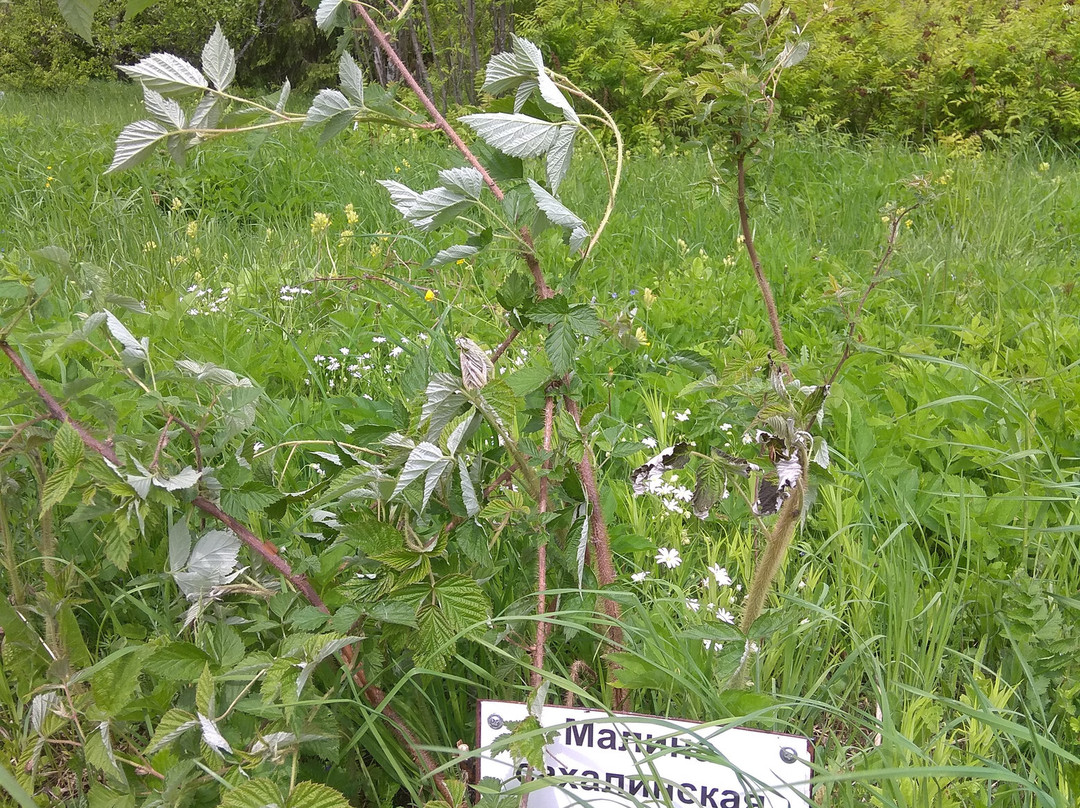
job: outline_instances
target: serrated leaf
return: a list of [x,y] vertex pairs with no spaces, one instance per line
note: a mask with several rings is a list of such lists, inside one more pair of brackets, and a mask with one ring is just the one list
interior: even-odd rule
[[422,507],[425,507],[438,480],[450,465],[453,460],[444,456],[438,446],[425,441],[418,444],[410,454],[400,475],[391,498],[395,498],[411,483],[421,476],[426,474],[425,485],[425,491]]
[[415,635],[415,649],[417,663],[421,666],[430,668],[436,671],[441,671],[452,652],[455,634],[446,615],[437,607],[429,604],[420,609],[417,616],[418,629]]
[[479,252],[479,248],[474,246],[464,245],[456,245],[441,250],[424,264],[420,269],[428,269],[442,266],[461,259],[471,257]]
[[286,804],[277,785],[267,778],[254,778],[229,791],[223,796],[219,808],[285,808]]
[[291,93],[291,84],[288,78],[286,78],[278,94],[278,98],[275,107],[275,111],[279,113],[284,112],[286,105]]
[[206,75],[217,89],[223,91],[230,85],[235,77],[236,66],[235,53],[221,30],[220,24],[216,24],[214,31],[204,47],[202,54],[202,67]]
[[346,96],[358,106],[364,107],[364,80],[362,71],[352,56],[348,51],[344,51],[339,61],[339,77],[341,88]]
[[463,116],[459,119],[467,125],[483,140],[489,145],[510,156],[526,158],[542,156],[552,147],[558,135],[559,125],[518,113],[484,113]]
[[120,512],[116,514],[101,532],[101,539],[104,552],[107,558],[119,569],[126,570],[132,547],[135,538],[137,526],[125,513]]
[[40,512],[43,514],[60,503],[71,489],[79,475],[79,466],[62,466],[51,473],[43,486],[40,504]]
[[175,94],[180,95],[204,90],[209,86],[205,76],[191,64],[182,59],[171,54],[159,53],[148,56],[133,66],[120,66],[120,71],[165,95]]
[[566,321],[560,321],[551,327],[545,338],[545,350],[550,361],[555,375],[561,376],[572,370],[577,342],[572,328]]
[[118,136],[113,160],[106,173],[122,170],[138,164],[148,156],[160,140],[168,136],[168,130],[155,121],[147,120],[141,120],[126,126]]
[[172,642],[156,650],[145,662],[144,668],[147,673],[172,681],[190,682],[196,679],[211,659],[208,654],[190,642]]
[[187,562],[191,546],[191,534],[185,521],[178,521],[171,525],[169,531],[169,572],[173,573],[181,571]]
[[204,472],[200,471],[196,471],[193,467],[188,466],[176,474],[169,477],[164,477],[156,475],[153,478],[153,484],[168,491],[175,491],[191,489],[196,485]]
[[286,808],[350,808],[350,803],[340,792],[326,785],[305,781],[296,785],[289,797]]
[[69,422],[64,421],[58,430],[54,439],[53,448],[57,458],[62,466],[71,467],[77,466],[82,462],[84,455],[84,448],[83,443],[78,433]]
[[549,76],[542,71],[537,77],[537,89],[542,99],[548,104],[560,110],[566,119],[574,124],[578,123],[579,119],[570,102]]
[[202,732],[202,740],[205,743],[220,755],[233,752],[231,747],[219,730],[214,721],[200,712],[198,718]]
[[144,646],[136,651],[119,657],[94,673],[91,679],[91,688],[94,700],[98,707],[108,715],[112,717],[127,708],[135,693],[142,670],[142,663],[149,649]]
[[582,524],[579,536],[576,557],[577,580],[579,589],[583,587],[583,579],[587,550],[589,545],[590,523],[588,512],[586,511],[582,519]]
[[206,94],[197,104],[189,122],[192,129],[215,128],[219,120],[222,107],[221,99],[211,94]]
[[118,318],[109,311],[105,310],[107,328],[111,336],[122,345],[121,357],[126,365],[137,364],[147,359],[146,343],[138,341],[134,336]]
[[528,183],[537,205],[553,224],[569,229],[585,227],[585,223],[557,199],[533,180],[529,178]]
[[69,27],[89,44],[93,44],[92,31],[93,16],[100,5],[101,0],[59,0],[59,11]]
[[324,142],[347,127],[359,110],[353,107],[347,97],[338,90],[324,89],[318,93],[307,112],[307,117],[301,128],[309,128],[325,122],[326,127],[320,138],[320,142]]
[[324,31],[328,31],[340,24],[338,12],[344,8],[344,0],[321,0],[315,14],[317,26]]
[[447,373],[436,373],[431,378],[425,390],[425,400],[421,413],[420,425],[429,424],[429,438],[436,427],[439,433],[453,419],[465,400],[461,390],[461,381],[456,377]]
[[474,633],[482,628],[490,616],[491,605],[489,600],[475,580],[468,576],[455,574],[446,577],[436,583],[435,594],[439,605],[452,629],[458,633]]
[[161,718],[149,743],[144,753],[149,756],[168,745],[192,728],[199,726],[199,721],[196,716],[184,710],[174,708],[168,710]]
[[166,98],[162,95],[148,86],[144,86],[144,106],[149,113],[162,124],[173,129],[183,129],[185,125],[185,118],[183,110],[177,102],[173,99]]
[[546,156],[546,175],[552,192],[556,193],[570,166],[577,127],[570,124],[560,126],[556,139]]
[[480,504],[478,499],[464,457],[458,456],[457,461],[461,486],[463,503],[467,514],[470,518],[476,516],[480,511]]
[[474,168],[470,166],[439,170],[438,175],[444,185],[452,190],[456,191],[471,199],[479,199],[484,186],[482,175]]
[[809,42],[806,40],[801,40],[795,43],[788,41],[781,52],[777,57],[777,65],[782,68],[788,68],[796,66],[805,59],[809,51]]
[[241,541],[229,530],[212,530],[200,538],[192,550],[185,566],[185,571],[172,573],[174,578],[184,594],[190,598],[205,595],[210,589],[231,582],[238,573],[235,569]]

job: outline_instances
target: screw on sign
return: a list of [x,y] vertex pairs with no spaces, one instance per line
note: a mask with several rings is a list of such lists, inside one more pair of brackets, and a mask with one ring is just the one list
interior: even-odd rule
[[507,746],[512,723],[529,717],[528,707],[522,703],[481,701],[479,705],[478,743],[481,748],[480,778],[496,778],[509,790],[527,779],[544,786],[530,793],[528,808],[577,808],[584,804],[606,808],[672,807],[677,808],[788,808],[809,803],[812,749],[809,739],[782,733],[772,733],[713,723],[698,723],[652,716],[614,714],[598,710],[545,707],[537,718],[552,740],[544,748],[544,770],[529,773],[527,764],[512,759]]

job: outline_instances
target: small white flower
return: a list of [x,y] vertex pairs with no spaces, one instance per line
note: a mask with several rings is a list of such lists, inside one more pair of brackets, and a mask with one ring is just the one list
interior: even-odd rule
[[676,568],[681,565],[682,561],[678,550],[670,548],[661,548],[655,557],[656,562],[665,566],[670,569]]
[[731,585],[732,581],[726,569],[727,568],[720,567],[719,564],[713,564],[708,570],[714,578],[718,586],[727,586]]
[[403,347],[398,346],[394,346],[389,352],[390,356],[395,358],[401,355],[404,351]]
[[377,344],[381,344],[386,342],[387,340],[384,336],[375,336],[372,341]]
[[805,618],[801,620],[800,619],[799,625],[804,625],[809,624],[810,620],[809,618]]
[[723,643],[717,642],[707,639],[702,640],[704,646],[706,650],[713,650],[717,653],[723,649]]
[[688,609],[694,612],[698,612],[700,608],[700,604],[698,600],[692,598],[688,598],[685,600],[685,604]]
[[648,571],[643,571],[635,573],[631,576],[632,581],[637,582],[642,582],[648,577],[649,573]]
[[343,347],[339,349],[339,353],[343,356],[348,356],[350,352],[348,348],[344,347]]
[[256,441],[253,445],[253,452],[258,452],[265,447],[262,442]]
[[651,437],[645,437],[640,442],[647,447],[655,449],[658,445],[656,439]]
[[715,613],[715,616],[721,621],[728,624],[735,624],[734,616],[730,612],[723,608],[718,608]]
[[417,339],[422,342],[424,342],[428,341],[429,337],[427,333],[420,333],[417,335]]
[[798,583],[798,587],[800,590],[805,588],[806,587],[806,583],[805,581],[801,581]]
[[674,415],[675,419],[681,422],[684,422],[690,419],[691,413],[689,409],[685,409],[682,413],[675,413]]

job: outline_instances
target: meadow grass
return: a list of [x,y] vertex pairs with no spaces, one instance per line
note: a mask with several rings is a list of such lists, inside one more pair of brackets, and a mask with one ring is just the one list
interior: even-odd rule
[[[745,586],[759,546],[746,521],[688,522],[663,518],[662,506],[630,497],[626,473],[645,456],[604,459],[604,495],[611,508],[629,644],[642,661],[634,709],[702,720],[734,716],[751,725],[809,734],[816,740],[817,804],[1070,806],[1080,800],[1080,600],[1080,480],[1080,293],[1074,287],[1080,256],[1080,161],[1051,144],[968,155],[883,141],[856,143],[834,134],[786,134],[756,177],[753,214],[758,246],[773,281],[796,376],[811,385],[827,377],[840,354],[846,323],[836,299],[863,290],[884,247],[884,205],[904,199],[903,180],[927,174],[941,195],[913,214],[884,284],[869,299],[857,350],[829,399],[826,429],[833,465],[815,474],[815,501],[781,576],[751,675],[753,687],[740,696],[719,689],[690,596],[738,609],[739,594],[700,584],[708,564],[718,563]],[[389,177],[423,188],[455,160],[434,135],[349,132],[322,148],[305,132],[209,145],[182,171],[158,155],[131,172],[104,176],[119,127],[141,114],[135,89],[108,84],[52,97],[9,94],[0,104],[0,248],[6,261],[50,244],[69,250],[76,263],[54,279],[73,308],[114,295],[144,300],[149,312],[130,323],[163,354],[214,362],[251,376],[269,395],[257,422],[263,442],[361,440],[345,430],[350,418],[394,422],[409,405],[409,344],[428,334],[461,332],[492,346],[503,336],[490,325],[498,285],[515,258],[505,253],[431,272],[418,267],[450,239],[407,232],[374,180]],[[693,439],[729,421],[736,441],[748,412],[732,405],[723,372],[766,356],[767,326],[729,198],[711,191],[703,154],[689,148],[665,155],[632,156],[616,212],[598,251],[572,287],[607,319],[632,310],[651,344],[630,350],[610,339],[590,352],[579,369],[594,401],[608,400],[610,421],[632,438]],[[442,688],[420,671],[397,682],[399,711],[431,728],[436,747],[470,735],[475,696],[525,697],[521,659],[493,641],[459,652]],[[610,685],[573,682],[566,662],[596,634],[595,591],[562,591],[548,679],[585,700]],[[596,160],[585,154],[561,193],[572,209],[595,220],[603,182]],[[279,468],[283,486],[316,479],[315,458],[302,447]],[[355,378],[315,360],[342,350],[372,354],[370,370]],[[554,233],[538,245],[555,280],[571,267]],[[0,402],[26,415],[20,389],[8,368],[0,372]],[[678,547],[686,560],[677,570],[660,570],[652,559],[659,547]],[[683,394],[703,373],[702,362],[720,374],[716,387]],[[496,547],[528,568],[531,548]],[[520,613],[511,585],[495,613]],[[311,232],[316,211],[333,218],[325,235]],[[394,752],[369,750],[382,766],[396,766]],[[349,202],[360,218],[343,239]],[[694,350],[699,366],[678,358]]]

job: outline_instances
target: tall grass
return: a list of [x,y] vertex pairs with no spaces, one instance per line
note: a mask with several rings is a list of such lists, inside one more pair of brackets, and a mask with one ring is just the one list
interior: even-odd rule
[[[773,624],[753,667],[750,696],[726,692],[685,604],[710,562],[726,565],[737,582],[748,583],[757,550],[755,532],[735,522],[681,525],[628,494],[626,460],[607,460],[605,495],[613,506],[627,645],[654,670],[654,687],[634,693],[636,710],[703,720],[737,717],[750,725],[808,734],[817,745],[814,803],[831,806],[1071,806],[1079,799],[1080,526],[1080,294],[1074,287],[1080,252],[1080,161],[1052,146],[967,155],[816,135],[786,135],[758,179],[754,214],[758,245],[773,281],[796,371],[807,385],[825,377],[838,358],[845,322],[829,290],[863,288],[885,241],[881,210],[911,174],[931,174],[942,196],[915,214],[885,284],[872,296],[860,331],[862,343],[829,400],[827,433],[834,464],[815,478],[815,501],[772,600]],[[436,139],[349,132],[322,150],[301,132],[207,147],[184,172],[156,157],[135,171],[105,177],[113,137],[139,106],[133,90],[110,85],[57,96],[7,96],[0,104],[0,248],[5,258],[55,243],[80,262],[61,281],[73,306],[80,296],[125,295],[145,300],[151,314],[138,323],[153,343],[250,373],[271,394],[259,420],[266,442],[343,438],[342,425],[365,392],[392,414],[404,365],[331,387],[311,359],[387,332],[412,337],[440,322],[494,343],[477,311],[488,305],[512,255],[432,272],[416,268],[437,246],[406,233],[373,180],[391,176],[421,187],[452,159]],[[720,367],[764,346],[767,329],[753,279],[737,244],[733,203],[699,184],[706,174],[701,153],[688,151],[633,159],[608,235],[576,286],[606,317],[635,306],[652,343],[645,352],[605,345],[582,368],[596,401],[610,397],[612,419],[638,435],[691,437],[744,416],[701,393],[678,396],[696,373],[668,359],[691,348]],[[531,634],[527,607],[510,599],[499,605],[505,630],[457,657],[448,675],[412,670],[391,684],[398,711],[447,750],[472,737],[476,697],[524,698],[527,660],[505,638]],[[595,703],[611,682],[571,679],[567,658],[600,670],[593,590],[557,591],[550,691]],[[343,741],[330,782],[360,777],[369,796],[387,788],[382,770],[408,769],[375,715],[355,700],[356,722],[373,731]],[[335,240],[350,201],[362,217],[351,244],[326,251],[308,227],[314,211],[332,214]],[[587,155],[587,171],[563,186],[567,204],[588,217],[604,180]],[[119,609],[140,609],[166,627],[172,622],[133,580]],[[314,295],[283,301],[280,287],[332,274],[353,280],[313,285]],[[218,313],[186,314],[202,305],[192,289],[232,290]],[[686,560],[677,571],[657,570],[651,555],[660,546],[679,546]],[[552,234],[539,242],[556,279],[568,267]],[[502,548],[518,558],[499,575],[529,577],[530,550]],[[304,452],[282,477],[298,482],[313,475]],[[0,400],[13,403],[21,390],[3,369]],[[685,406],[694,416],[684,428],[665,416]],[[426,289],[436,289],[445,309],[423,306]],[[637,569],[653,573],[640,585],[628,579]],[[642,302],[646,286],[659,296],[649,309]]]

